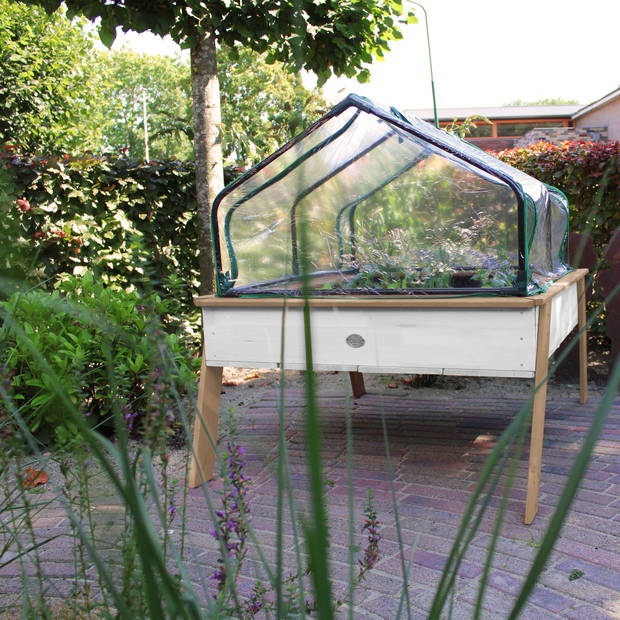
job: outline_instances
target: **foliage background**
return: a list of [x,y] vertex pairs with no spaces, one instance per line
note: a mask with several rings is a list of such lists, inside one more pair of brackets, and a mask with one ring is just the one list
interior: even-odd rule
[[[84,20],[69,21],[62,10],[48,16],[43,9],[8,0],[0,0],[0,144],[9,143],[28,155],[75,155],[87,152],[117,154],[136,161],[145,160],[143,100],[146,104],[149,157],[157,160],[176,159],[184,161],[193,159],[193,127],[190,64],[182,57],[141,54],[125,49],[112,51],[101,50]],[[281,63],[248,49],[233,50],[222,44],[218,52],[222,109],[222,142],[224,159],[228,164],[248,165],[261,160],[323,114],[329,108],[319,89],[306,89],[299,78]]]
[[570,232],[590,232],[600,257],[615,228],[620,225],[620,142],[566,142],[556,145],[541,141],[537,144],[524,148],[506,150],[497,154],[499,159],[564,192],[568,199],[570,207]]
[[[60,273],[78,273],[86,269],[143,290],[152,288],[165,296],[169,291],[167,278],[173,276],[187,286],[181,293],[188,312],[191,306],[191,292],[198,280],[198,262],[196,246],[195,189],[192,163],[173,160],[138,162],[117,155],[44,158],[23,157],[6,149],[0,160],[5,177],[5,216],[3,226],[12,228],[11,238],[15,243],[3,245],[3,270],[22,265],[22,272],[11,275],[25,277],[27,255],[36,257],[31,275],[38,281],[46,281]],[[601,254],[615,228],[620,225],[620,143],[576,143],[556,146],[544,143],[500,153],[501,159],[562,190],[570,200],[570,231],[581,232],[590,227],[597,249]]]
[[[9,155],[2,158],[2,164],[13,179],[14,193],[20,200],[9,207],[17,230],[12,244],[5,245],[3,252],[28,253],[34,257],[32,270],[23,264],[23,273],[14,275],[40,282],[51,282],[54,276],[63,273],[80,273],[89,268],[95,275],[143,290],[165,291],[165,279],[171,275],[191,286],[196,281],[197,273],[194,186],[192,165],[174,160],[142,164],[116,156],[93,157],[25,158]],[[4,262],[5,266],[17,264],[9,255]]]
[[98,148],[102,143],[102,110],[91,103],[101,99],[100,80],[88,60],[96,56],[92,39],[82,33],[81,22],[71,24],[61,11],[48,17],[43,9],[4,0],[0,0],[0,145],[5,143],[18,144],[23,151],[32,154],[83,151]]

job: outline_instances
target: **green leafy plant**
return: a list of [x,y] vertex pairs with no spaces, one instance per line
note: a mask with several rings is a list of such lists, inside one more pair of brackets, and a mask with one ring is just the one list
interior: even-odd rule
[[[2,352],[8,371],[13,374],[11,390],[13,398],[23,407],[26,419],[32,431],[44,439],[66,443],[73,439],[78,429],[67,415],[59,392],[65,392],[91,426],[112,427],[112,409],[120,405],[126,408],[126,419],[136,419],[136,429],[152,398],[165,396],[152,389],[158,370],[158,347],[165,346],[178,364],[171,378],[182,394],[193,383],[195,367],[186,353],[185,335],[171,323],[170,310],[177,310],[154,293],[148,296],[114,287],[107,287],[88,272],[81,277],[67,276],[61,280],[56,290],[51,293],[38,289],[12,295],[2,306],[3,329],[2,336]],[[101,359],[105,346],[110,346],[110,354],[114,362],[114,385],[110,385],[109,370]],[[41,367],[33,350],[44,356],[50,368]],[[166,333],[166,323],[173,327]]]
[[493,124],[488,118],[482,115],[473,115],[466,118],[461,122],[460,122],[455,118],[449,125],[444,128],[447,132],[457,135],[462,139],[465,139],[478,126],[475,122],[491,125]]

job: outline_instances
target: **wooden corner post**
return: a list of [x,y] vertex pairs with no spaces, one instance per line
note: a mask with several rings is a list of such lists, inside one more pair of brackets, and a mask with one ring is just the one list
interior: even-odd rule
[[577,281],[578,309],[578,330],[580,331],[579,340],[579,370],[580,392],[580,404],[585,404],[588,396],[587,357],[587,341],[586,318],[586,303],[585,280],[585,274],[581,279]]
[[546,400],[551,318],[552,301],[549,299],[539,307],[536,361],[534,387],[537,391],[535,392],[533,403],[527,488],[525,513],[524,520],[525,524],[531,524],[538,510],[544,432]]
[[222,375],[223,367],[207,366],[203,350],[202,362],[194,427],[192,452],[188,480],[188,487],[193,488],[209,480],[214,476],[215,460],[215,446],[217,439],[218,422],[219,418]]

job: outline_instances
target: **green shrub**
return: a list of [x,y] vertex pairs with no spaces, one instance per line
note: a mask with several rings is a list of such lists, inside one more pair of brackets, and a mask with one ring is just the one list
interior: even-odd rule
[[[60,273],[78,274],[88,269],[98,276],[121,282],[122,286],[133,285],[145,291],[154,289],[163,294],[167,292],[167,276],[175,275],[191,286],[198,282],[197,234],[195,218],[194,164],[175,161],[137,163],[115,156],[93,157],[23,158],[6,150],[0,161],[0,167],[11,177],[15,199],[8,207],[8,215],[15,221],[18,232],[13,241],[14,245],[28,251],[32,257],[33,271],[28,274],[34,282],[47,283]],[[189,304],[191,297],[188,290],[184,299]]]
[[3,324],[1,347],[6,369],[10,374],[12,397],[18,403],[31,429],[41,440],[68,443],[78,431],[61,391],[68,395],[76,410],[94,426],[111,427],[114,423],[114,411],[134,430],[140,428],[144,417],[155,407],[165,407],[173,416],[176,396],[185,394],[195,384],[198,359],[194,359],[193,348],[175,315],[178,311],[176,302],[163,300],[158,294],[143,295],[104,284],[87,271],[83,277],[65,276],[52,293],[37,288],[25,293],[15,293],[1,305]]
[[620,142],[565,142],[559,146],[542,141],[535,145],[503,151],[498,154],[499,159],[561,190],[567,196],[570,207],[570,232],[589,232],[600,255],[610,239],[613,230],[620,225]]
[[[26,277],[47,287],[57,274],[79,274],[87,269],[101,277],[119,281],[122,286],[132,285],[147,291],[154,289],[161,294],[169,294],[168,278],[174,275],[188,286],[182,293],[186,312],[192,312],[191,291],[197,292],[199,278],[194,163],[175,160],[136,162],[116,155],[45,158],[20,156],[8,145],[0,155],[0,204],[5,228],[11,226],[10,245],[0,250],[0,268],[3,274],[22,280]],[[244,169],[232,166],[224,171],[228,183],[242,173]],[[8,260],[7,255],[27,254],[27,260]]]
[[[590,234],[600,261],[614,231],[620,224],[620,142],[566,142],[556,145],[541,141],[533,146],[502,151],[497,155],[501,160],[563,191],[568,198],[570,211],[569,231]],[[607,316],[604,312],[590,328],[590,335],[604,343]],[[593,296],[588,305],[589,311],[594,311],[597,305],[603,301],[595,283]]]

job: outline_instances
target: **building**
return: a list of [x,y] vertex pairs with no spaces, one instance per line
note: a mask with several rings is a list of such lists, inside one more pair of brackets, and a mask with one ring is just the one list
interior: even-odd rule
[[[481,120],[474,121],[476,126],[467,136],[468,141],[487,151],[497,151],[514,147],[518,139],[528,132],[536,128],[557,128],[566,129],[572,127],[572,115],[582,107],[578,104],[566,105],[516,106],[467,108],[454,108],[438,109],[438,118],[440,127],[444,128],[450,125],[455,121],[461,123],[467,118],[484,117],[489,120],[491,125]],[[404,110],[405,115],[413,115],[430,122],[434,122],[433,110],[423,109]]]
[[[467,137],[468,141],[487,151],[495,151],[532,144],[542,140],[556,143],[568,140],[620,140],[620,88],[585,106],[579,104],[563,105],[544,105],[437,109],[440,127],[445,128],[455,122],[460,123],[473,117],[475,126]],[[433,109],[405,109],[405,115],[412,115],[434,123]],[[479,117],[487,118],[490,123],[486,122]]]
[[620,87],[596,101],[579,109],[572,117],[576,127],[581,128],[604,127],[606,130],[606,139],[614,141],[620,141]]

